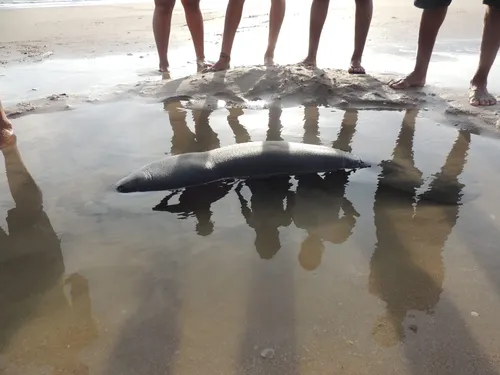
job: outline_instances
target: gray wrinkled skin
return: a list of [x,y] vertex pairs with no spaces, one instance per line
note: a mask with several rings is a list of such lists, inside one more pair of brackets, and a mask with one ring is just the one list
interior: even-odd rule
[[357,169],[371,166],[352,154],[325,146],[279,141],[265,141],[263,142],[251,142],[231,145],[205,152],[190,153],[167,157],[147,165],[118,182],[117,190],[123,193],[152,191],[175,190],[188,187],[202,185],[219,180],[235,178],[256,178],[280,175],[296,175],[312,173],[331,172],[343,169]]

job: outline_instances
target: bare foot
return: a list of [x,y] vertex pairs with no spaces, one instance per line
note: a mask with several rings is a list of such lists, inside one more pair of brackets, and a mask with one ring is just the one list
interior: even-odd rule
[[201,72],[206,69],[210,67],[211,66],[204,58],[202,59],[197,59],[196,63],[197,65],[197,72]]
[[162,74],[162,80],[170,80],[171,78],[170,70],[169,72],[168,70],[165,72],[160,73]]
[[223,71],[229,69],[230,69],[230,56],[224,53],[221,53],[220,56],[219,60],[214,64],[202,70],[202,72],[206,73],[207,72],[214,72]]
[[264,65],[269,66],[273,66],[275,65],[274,61],[274,57],[271,55],[266,54],[264,58]]
[[361,61],[357,60],[352,60],[349,68],[348,69],[348,73],[351,74],[366,74],[366,72],[364,68],[361,64]]
[[160,61],[159,68],[159,72],[164,73],[169,73],[169,65],[168,61]]
[[485,86],[482,86],[471,84],[468,94],[469,99],[469,103],[473,106],[488,106],[495,105],[497,102],[496,98],[490,94]]
[[425,85],[425,76],[422,76],[414,72],[412,72],[407,76],[403,78],[396,80],[392,80],[387,84],[392,88],[397,90],[400,89],[404,89],[416,87],[424,87]]
[[305,59],[301,61],[298,65],[304,66],[310,68],[316,68],[316,59],[310,58],[311,57],[306,57]]
[[15,136],[13,131],[12,124],[7,119],[3,120],[4,119],[0,120],[0,147],[3,147],[8,146],[14,143],[15,143]]

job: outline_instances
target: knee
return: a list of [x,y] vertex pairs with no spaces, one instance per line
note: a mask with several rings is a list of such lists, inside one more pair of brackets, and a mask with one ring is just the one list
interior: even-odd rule
[[183,6],[186,12],[190,12],[194,11],[199,10],[199,8],[200,0],[181,0]]
[[175,0],[155,0],[155,9],[156,11],[160,11],[166,13],[170,13],[172,12],[175,5]]

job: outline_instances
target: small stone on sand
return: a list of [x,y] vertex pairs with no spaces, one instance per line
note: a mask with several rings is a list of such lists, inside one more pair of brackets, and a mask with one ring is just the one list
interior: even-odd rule
[[479,314],[477,312],[473,311],[471,312],[471,316],[475,317],[479,317]]
[[261,357],[266,358],[264,359],[269,359],[273,358],[275,353],[273,349],[271,348],[267,348],[261,351]]

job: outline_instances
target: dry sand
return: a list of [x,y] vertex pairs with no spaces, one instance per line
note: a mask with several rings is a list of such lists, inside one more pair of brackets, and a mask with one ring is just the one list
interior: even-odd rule
[[[155,48],[151,27],[151,19],[154,6],[153,2],[119,5],[93,6],[77,6],[53,8],[13,9],[0,8],[0,63],[5,64],[38,59],[43,56],[72,57],[86,57],[114,53],[147,51]],[[375,45],[380,41],[416,41],[420,11],[394,0],[380,0],[376,5],[369,43]],[[459,39],[465,37],[480,37],[483,8],[467,0],[455,0],[440,34],[443,38],[451,36]],[[201,4],[208,31],[212,26],[217,26],[217,35],[222,32],[224,10],[224,2],[209,0],[203,0]],[[181,4],[177,2],[173,18],[172,46],[190,39]],[[337,18],[353,18],[353,1],[345,0],[332,5],[329,18],[332,22]],[[290,18],[300,12],[308,16],[309,2],[302,6],[297,2],[289,1],[286,18]],[[258,14],[266,14],[270,9],[254,4],[247,4],[244,11],[244,17],[254,17]],[[351,30],[346,30],[346,35],[351,35]],[[304,27],[304,34],[309,31]],[[306,52],[306,44],[302,49]]]
[[[92,57],[105,54],[116,53],[140,52],[155,48],[151,27],[152,3],[103,6],[79,6],[51,8],[0,10],[0,62],[4,64],[35,61],[45,57],[53,56],[62,57]],[[183,32],[172,32],[172,42],[173,47],[189,38],[186,32],[184,15],[181,7],[177,6],[173,18],[173,30],[179,30]],[[207,13],[205,19],[209,20],[215,16],[211,13]]]

